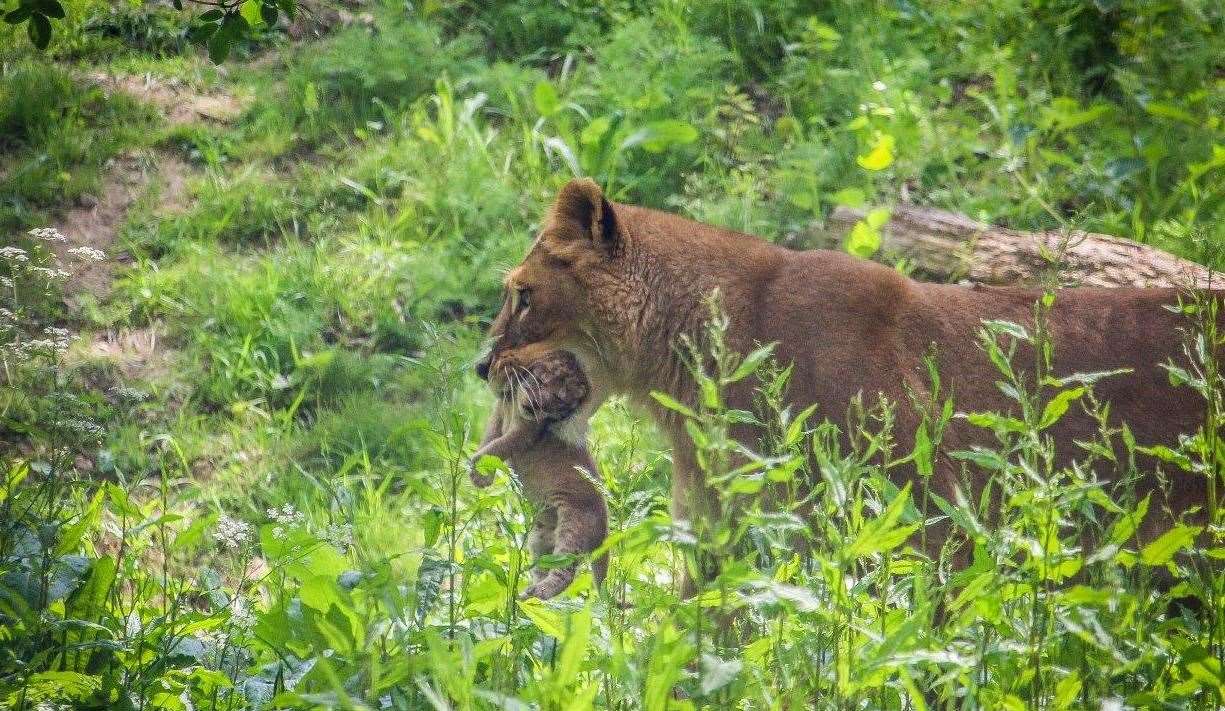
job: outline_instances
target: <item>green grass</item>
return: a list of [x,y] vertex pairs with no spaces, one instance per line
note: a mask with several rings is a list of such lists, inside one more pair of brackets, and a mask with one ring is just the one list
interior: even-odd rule
[[67,70],[25,58],[0,70],[0,202],[0,226],[7,231],[45,223],[50,210],[69,204],[84,193],[97,193],[105,162],[125,148],[141,146],[157,124],[155,112],[122,94],[107,96],[103,89],[88,81],[76,78]]
[[[178,40],[174,11],[76,0],[48,55],[38,55],[0,28],[0,228],[14,235],[45,224],[104,179],[108,159],[128,149],[178,155],[194,169],[183,209],[161,210],[156,191],[135,204],[112,251],[128,253],[107,303],[72,327],[158,329],[166,366],[132,369],[82,354],[19,363],[0,330],[0,439],[5,445],[0,493],[0,707],[157,708],[263,708],[1070,708],[1216,708],[1222,702],[1222,589],[1217,538],[1165,540],[1185,554],[1172,560],[1131,540],[1128,491],[1100,489],[1085,471],[1044,468],[1046,448],[1033,421],[1000,439],[997,484],[1013,494],[989,526],[977,501],[934,503],[920,490],[899,493],[863,447],[888,445],[888,412],[871,408],[848,426],[861,450],[836,449],[829,424],[797,424],[768,396],[759,415],[775,425],[769,467],[784,489],[792,476],[818,481],[811,513],[754,503],[752,476],[724,490],[751,514],[690,535],[668,519],[669,452],[652,425],[616,400],[596,415],[591,432],[612,512],[612,572],[601,594],[584,574],[561,600],[518,603],[530,509],[505,477],[489,491],[473,490],[463,468],[492,401],[470,368],[500,297],[502,271],[522,258],[555,191],[574,173],[595,176],[616,198],[791,242],[840,203],[892,206],[905,186],[911,200],[1022,229],[1077,228],[1123,235],[1225,269],[1221,215],[1225,101],[1220,46],[1225,16],[1215,3],[866,3],[634,2],[371,4],[375,18],[299,44],[267,35],[219,70]],[[156,109],[89,83],[94,71],[178,79],[195,88],[255,97],[236,121],[164,127]],[[925,510],[977,538],[970,569],[957,571],[904,545]],[[724,575],[695,600],[679,600],[675,575],[686,558],[723,560]],[[1173,487],[1184,463],[1219,472],[1220,441],[1204,437],[1166,454]],[[32,328],[64,320],[52,298],[21,292]],[[732,415],[713,408],[694,424],[717,442]],[[1222,425],[1220,374],[1198,396],[1217,403],[1207,433]],[[1100,473],[1133,474],[1127,463],[1095,463]],[[807,447],[822,455],[816,471],[795,458]],[[1114,543],[1081,550],[1085,530]],[[1181,595],[1199,598],[1201,612],[1169,604]],[[735,619],[735,634],[710,627],[713,619]],[[1172,574],[1180,586],[1165,592],[1154,581]]]

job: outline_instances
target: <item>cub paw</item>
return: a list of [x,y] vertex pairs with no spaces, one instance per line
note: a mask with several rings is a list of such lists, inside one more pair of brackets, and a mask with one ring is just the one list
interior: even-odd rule
[[565,571],[552,571],[543,578],[530,586],[521,594],[520,599],[536,598],[542,600],[550,599],[558,595],[568,587],[573,580],[573,574]]
[[479,488],[487,488],[493,481],[494,477],[490,475],[484,475],[479,472],[475,460],[468,460],[466,466],[468,475],[472,484]]

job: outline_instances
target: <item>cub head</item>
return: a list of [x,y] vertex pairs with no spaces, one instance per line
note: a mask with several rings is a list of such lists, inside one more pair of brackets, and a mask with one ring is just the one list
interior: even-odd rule
[[552,351],[566,349],[582,354],[589,344],[596,318],[591,290],[619,249],[618,225],[612,207],[595,182],[583,179],[571,181],[561,191],[541,231],[525,259],[508,273],[504,281],[504,301],[490,328],[491,349],[476,365],[477,373],[500,390],[504,389],[509,368],[539,360]]

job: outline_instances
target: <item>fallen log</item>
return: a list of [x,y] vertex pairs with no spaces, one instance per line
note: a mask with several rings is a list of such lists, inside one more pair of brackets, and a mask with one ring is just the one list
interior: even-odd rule
[[[1082,232],[1030,232],[990,226],[952,212],[906,204],[895,206],[887,223],[881,229],[883,255],[908,259],[918,277],[934,281],[992,284],[1049,284],[1094,286],[1209,287],[1210,272],[1206,267],[1143,244],[1102,234]],[[839,205],[829,217],[825,230],[827,243],[838,243],[866,214],[860,210]],[[1212,287],[1225,286],[1225,275],[1212,274]]]

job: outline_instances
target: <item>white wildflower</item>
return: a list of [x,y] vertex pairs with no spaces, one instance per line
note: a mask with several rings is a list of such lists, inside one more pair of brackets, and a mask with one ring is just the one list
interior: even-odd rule
[[232,518],[224,514],[217,520],[215,538],[222,547],[232,549],[238,549],[250,541],[252,533],[252,527],[246,522]]
[[41,355],[52,356],[60,354],[67,348],[67,344],[53,339],[31,339],[18,344],[17,350],[28,356],[35,355]]
[[886,90],[887,86],[883,81],[878,80],[873,82],[872,88],[878,92],[882,92]]
[[44,227],[42,228],[36,228],[29,230],[28,234],[33,237],[48,242],[57,242],[62,243],[67,241],[65,236],[53,227]]
[[86,246],[81,246],[67,250],[67,254],[83,260],[92,261],[103,261],[106,257],[104,252],[98,249]]
[[71,332],[66,329],[51,326],[44,328],[44,333],[48,336],[52,344],[52,350],[57,353],[61,353],[67,350],[70,345],[73,338]]
[[14,281],[11,278],[7,277],[0,276],[0,286],[3,286],[4,288],[11,289],[15,287]]
[[39,275],[48,280],[65,279],[71,275],[63,270],[40,266],[31,266],[26,269],[31,274]]
[[119,385],[111,388],[108,392],[114,399],[129,402],[142,402],[146,400],[150,397],[149,393],[138,389],[121,385]]
[[353,544],[353,526],[347,524],[329,524],[322,532],[322,537],[332,545],[337,548],[343,551],[347,551]]
[[100,439],[104,436],[105,431],[98,423],[88,420],[76,418],[67,418],[57,422],[59,428],[66,431],[75,433],[85,438]]
[[292,504],[287,503],[278,508],[268,508],[266,512],[270,519],[281,526],[295,526],[302,525],[305,521],[304,515],[295,508]]
[[24,263],[29,261],[29,256],[26,250],[13,246],[0,247],[0,259],[17,263]]
[[129,638],[138,636],[143,628],[143,624],[139,614],[135,610],[127,616],[125,623],[125,633]]
[[254,614],[245,600],[239,597],[235,597],[232,602],[230,608],[230,622],[237,628],[243,630],[249,630],[255,626],[256,620]]

